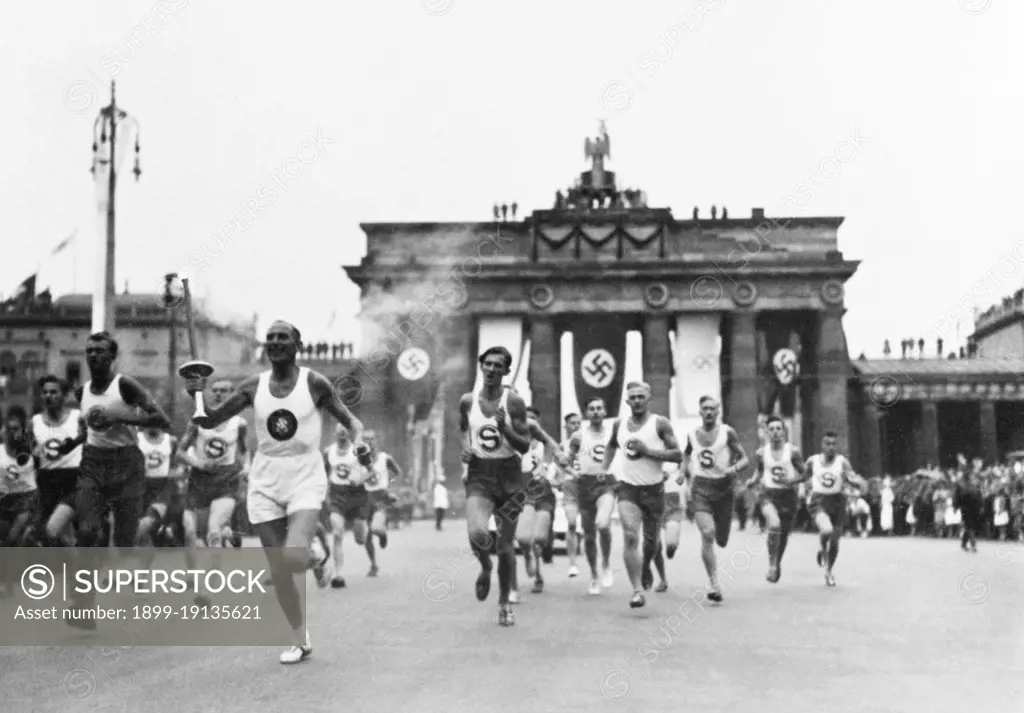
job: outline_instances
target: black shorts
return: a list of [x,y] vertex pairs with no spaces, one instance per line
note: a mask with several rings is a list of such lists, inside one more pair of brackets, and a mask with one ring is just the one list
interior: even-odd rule
[[677,492],[666,492],[664,495],[664,513],[662,519],[663,522],[681,522],[684,514],[682,502],[681,493]]
[[553,488],[548,478],[535,476],[531,479],[527,485],[526,504],[531,506],[537,511],[547,511],[553,515],[556,504],[556,496]]
[[700,476],[694,476],[691,482],[691,495],[692,509],[695,514],[703,512],[712,515],[714,521],[716,541],[720,547],[725,547],[728,542],[731,528],[733,501],[734,492],[732,478],[708,478]]
[[778,514],[782,530],[787,531],[791,528],[799,508],[799,499],[795,490],[791,488],[763,488],[763,502],[772,504]]
[[382,511],[387,515],[388,511],[392,506],[391,496],[389,490],[375,490],[371,491],[366,491],[368,506],[367,519],[370,519],[378,511]]
[[154,505],[163,505],[166,509],[171,505],[176,498],[178,492],[175,480],[169,477],[147,477],[145,480],[145,489],[143,501],[143,509],[144,513],[149,511]]
[[496,514],[504,514],[505,518],[513,521],[517,519],[527,501],[526,474],[522,473],[521,458],[517,455],[501,459],[485,459],[473,457],[468,464],[465,489],[467,497],[477,496],[485,498],[493,504]]
[[829,494],[812,493],[808,509],[812,518],[816,518],[818,513],[825,513],[831,521],[834,529],[841,529],[846,523],[848,510],[847,497],[842,493]]
[[237,502],[241,479],[241,469],[236,465],[226,467],[216,467],[209,469],[192,469],[188,484],[186,498],[186,510],[198,510],[209,509],[210,505],[216,500],[229,498]]
[[128,533],[130,521],[137,523],[144,513],[143,505],[146,488],[144,456],[136,445],[119,448],[102,448],[86,444],[83,448],[75,505],[79,532],[99,533],[105,524],[109,512],[113,511],[116,519],[123,519],[125,540],[134,540],[134,533]]
[[665,501],[664,483],[645,485],[636,485],[619,481],[617,489],[617,495],[620,502],[630,503],[639,508],[644,521],[652,520],[659,523],[664,515]]
[[39,495],[40,520],[44,523],[60,504],[66,505],[74,509],[75,499],[79,476],[79,468],[41,470],[37,471],[37,484]]
[[368,520],[370,516],[369,492],[362,486],[342,486],[330,485],[327,501],[329,512],[338,514],[349,524],[356,520]]
[[39,497],[37,489],[32,491],[21,493],[8,493],[0,496],[0,523],[11,523],[20,516],[27,513],[34,514],[37,510],[39,502]]
[[578,503],[580,512],[593,516],[596,514],[598,499],[607,494],[615,495],[617,483],[613,475],[605,474],[601,475],[580,475],[578,482]]

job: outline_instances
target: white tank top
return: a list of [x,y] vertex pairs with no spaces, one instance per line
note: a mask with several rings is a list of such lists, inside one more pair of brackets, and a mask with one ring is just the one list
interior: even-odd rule
[[359,463],[351,443],[343,454],[336,442],[328,448],[327,458],[330,469],[328,479],[331,484],[337,486],[354,486],[361,485],[365,478],[365,469]]
[[535,440],[531,442],[528,452],[522,456],[522,472],[528,474],[539,474],[544,464],[545,447],[543,443]]
[[390,471],[387,467],[388,455],[380,451],[375,458],[366,475],[364,485],[367,491],[378,491],[387,490],[389,486]]
[[616,437],[622,451],[621,471],[617,478],[622,482],[638,486],[654,485],[663,482],[662,461],[645,456],[638,456],[633,449],[633,442],[640,441],[650,449],[661,449],[665,446],[657,430],[658,417],[650,413],[646,421],[639,430],[632,432],[627,428],[630,418],[624,417],[620,420]]
[[0,492],[5,492],[11,494],[21,494],[33,492],[37,489],[36,480],[36,470],[34,460],[27,454],[22,457],[27,457],[27,464],[19,466],[16,458],[10,456],[5,445],[0,444],[0,476],[3,480],[4,487],[0,488]]
[[810,460],[812,469],[811,486],[812,493],[833,495],[842,492],[844,480],[842,476],[844,456],[837,454],[831,464],[826,465],[822,454],[814,454]]
[[[478,458],[485,459],[504,459],[517,455],[516,451],[499,430],[495,419],[484,415],[478,402],[482,391],[473,395],[472,405],[468,417],[471,449]],[[507,405],[509,393],[509,389],[504,389],[500,398],[499,406],[507,411]]]
[[668,476],[665,482],[665,494],[675,493],[681,494],[683,490],[683,485],[676,482],[680,471],[678,464],[673,463],[664,463],[662,467],[663,474]]
[[763,465],[762,483],[765,488],[772,489],[789,489],[793,486],[786,482],[796,476],[796,470],[792,463],[792,444],[785,443],[781,454],[777,460],[774,455],[770,444],[765,447],[762,453]]
[[160,439],[155,443],[151,442],[145,433],[139,433],[138,438],[138,446],[142,453],[145,461],[146,477],[151,478],[165,478],[170,476],[170,463],[172,447],[171,436],[167,433],[163,433]]
[[728,446],[728,427],[724,424],[719,424],[716,440],[708,447],[703,446],[698,439],[698,433],[708,434],[700,426],[688,435],[688,439],[691,447],[691,475],[695,477],[702,477],[712,479],[721,479],[726,477],[725,471],[731,466],[731,452]]
[[94,409],[101,408],[112,416],[137,416],[137,409],[125,403],[120,392],[121,374],[116,374],[104,393],[98,395],[91,392],[91,381],[85,383],[80,407],[85,416],[87,427],[87,445],[103,448],[122,448],[138,445],[138,429],[134,426],[117,424],[102,431],[95,429],[90,421]]
[[213,429],[197,428],[195,443],[196,456],[201,468],[209,468],[217,466],[230,466],[236,463],[238,456],[238,447],[241,425],[244,421],[241,417],[236,415]]
[[51,426],[47,424],[44,413],[36,414],[32,419],[33,432],[36,442],[42,444],[44,453],[40,465],[40,470],[50,470],[76,468],[80,466],[82,447],[79,446],[69,453],[62,456],[58,455],[57,448],[67,439],[73,439],[78,436],[79,426],[79,421],[81,413],[78,409],[70,409],[66,419],[59,425]]
[[611,429],[607,425],[602,424],[600,433],[596,435],[592,433],[590,425],[586,424],[580,431],[580,446],[577,458],[579,465],[580,474],[593,476],[605,474],[604,459],[607,446],[611,436]]
[[298,456],[318,452],[322,435],[322,417],[312,398],[309,387],[309,369],[301,366],[293,392],[283,398],[277,398],[271,394],[269,385],[271,372],[267,371],[260,375],[254,402],[255,422],[258,453],[272,457]]

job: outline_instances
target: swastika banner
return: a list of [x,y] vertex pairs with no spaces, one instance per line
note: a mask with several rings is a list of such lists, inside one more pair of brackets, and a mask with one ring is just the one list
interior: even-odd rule
[[395,327],[389,333],[394,337],[388,341],[391,348],[389,367],[391,371],[390,382],[394,401],[400,406],[403,420],[408,406],[415,406],[417,421],[426,418],[435,400],[439,384],[439,360],[437,345],[437,335],[431,330],[418,327],[413,328],[411,320],[398,318]]
[[615,316],[579,317],[572,323],[573,343],[573,369],[576,392],[581,414],[585,414],[586,403],[593,398],[599,397],[604,399],[609,416],[616,416],[621,402],[625,375],[626,349],[626,328]]

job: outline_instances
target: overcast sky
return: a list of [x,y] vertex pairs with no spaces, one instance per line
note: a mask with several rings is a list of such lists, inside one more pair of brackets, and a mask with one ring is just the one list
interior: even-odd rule
[[[136,2],[109,0],[103,3],[16,3],[7,8],[0,57],[9,69],[2,118],[6,170],[0,172],[4,211],[0,289],[7,295],[45,259],[39,283],[58,292],[92,289],[98,225],[90,176],[92,122],[114,75],[120,103],[142,124],[142,182],[124,181],[118,193],[118,286],[153,290],[162,274],[204,251],[198,286],[218,312],[292,318],[308,335],[340,339],[352,335],[359,294],[338,266],[358,261],[366,249],[360,221],[486,221],[494,202],[517,200],[523,212],[550,207],[553,195],[585,167],[581,143],[605,117],[613,144],[611,168],[681,219],[717,203],[738,218],[759,205],[771,216],[846,216],[839,243],[847,258],[864,261],[848,288],[846,327],[851,353],[879,354],[883,338],[933,337],[933,324],[958,313],[969,332],[971,288],[983,303],[1024,285],[1024,250],[1013,205],[1020,206],[1024,78],[1020,33],[1024,9],[1010,0],[708,0],[701,2],[390,0],[373,3]],[[274,188],[277,199],[210,261],[211,235],[261,189]],[[49,249],[77,228],[77,249],[48,260]],[[860,135],[857,151],[839,145]],[[319,133],[321,148],[301,145]]]

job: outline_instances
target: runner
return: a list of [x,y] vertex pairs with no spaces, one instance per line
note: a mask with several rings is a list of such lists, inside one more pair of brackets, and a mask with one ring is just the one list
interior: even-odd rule
[[[614,477],[607,472],[604,459],[607,444],[611,436],[611,430],[605,426],[606,408],[602,398],[593,398],[586,405],[587,425],[572,435],[569,446],[570,456],[579,463],[578,502],[584,537],[585,554],[591,571],[591,581],[588,591],[589,595],[595,596],[601,594],[601,587],[608,589],[614,585],[614,579],[610,565],[611,545],[611,518],[616,502],[616,482]],[[601,565],[600,574],[598,567],[598,541],[600,545]]]
[[177,480],[171,477],[171,465],[175,461],[176,439],[164,430],[157,428],[148,428],[138,435],[138,446],[143,456],[145,464],[145,492],[143,504],[144,515],[139,522],[136,541],[139,546],[153,546],[152,532],[162,530],[169,506],[179,493]]
[[365,548],[370,559],[371,565],[368,577],[377,577],[379,572],[373,538],[377,536],[382,550],[388,546],[388,526],[387,513],[393,499],[390,489],[392,483],[401,482],[403,474],[393,457],[385,452],[378,451],[376,435],[371,429],[364,432],[364,441],[368,449],[371,465],[367,467],[364,484],[368,499],[368,515],[370,523],[370,533],[366,539]]
[[[524,561],[527,576],[534,578],[534,585],[531,591],[538,594],[543,592],[544,582],[541,572],[542,553],[547,545],[556,504],[556,499],[545,454],[546,447],[555,458],[563,458],[558,445],[541,427],[538,420],[540,416],[539,410],[532,406],[527,408],[527,419],[532,439],[530,446],[522,461],[522,470],[527,481],[525,504],[516,524],[516,535]],[[517,572],[515,573],[512,596],[513,604],[518,599]]]
[[[300,331],[289,323],[276,320],[267,331],[265,353],[271,364],[270,370],[246,379],[224,403],[210,408],[205,416],[194,417],[193,422],[201,428],[212,429],[249,407],[254,409],[257,440],[257,451],[249,475],[248,509],[249,518],[267,553],[277,598],[293,629],[296,643],[280,655],[281,664],[293,664],[305,660],[313,652],[294,577],[314,563],[306,556],[296,560],[289,554],[296,548],[307,554],[316,534],[327,487],[319,447],[322,431],[322,412],[328,413],[352,432],[357,451],[361,450],[362,423],[353,416],[325,377],[296,363],[296,355],[302,344]],[[205,390],[206,378],[196,376],[185,381],[190,394]]]
[[38,458],[33,455],[33,444],[30,440],[27,414],[21,406],[13,405],[7,411],[4,421],[3,445],[0,449],[0,546],[9,547],[27,546],[26,537],[38,510],[39,496],[37,485]]
[[71,546],[74,542],[74,501],[82,452],[81,443],[84,439],[86,428],[80,410],[67,407],[66,402],[70,390],[66,382],[51,374],[40,378],[39,384],[45,409],[33,417],[30,423],[29,440],[36,444],[35,454],[39,462],[38,485],[40,504],[38,525],[47,546]]
[[665,500],[663,464],[667,462],[680,462],[683,456],[668,418],[649,412],[651,389],[647,383],[631,382],[627,385],[627,403],[632,413],[631,417],[616,419],[612,427],[612,434],[604,454],[604,468],[608,471],[621,445],[624,455],[617,489],[619,512],[623,530],[623,553],[625,566],[634,592],[630,602],[630,608],[642,608],[646,602],[642,591],[653,588],[652,560],[660,545],[660,532]]
[[703,396],[699,403],[703,423],[688,435],[682,463],[682,473],[677,480],[678,484],[687,483],[689,504],[692,508],[695,521],[701,534],[701,555],[708,576],[709,590],[707,597],[711,602],[722,603],[723,597],[717,576],[717,566],[714,545],[724,548],[729,540],[733,500],[733,478],[748,466],[749,460],[734,429],[718,421],[720,406],[718,401],[710,396]]
[[[568,575],[572,579],[579,575],[579,568],[576,563],[579,546],[578,531],[579,509],[578,488],[579,468],[579,457],[572,457],[567,468],[558,467],[561,488],[563,495],[562,505],[567,521],[566,544],[567,556],[569,564]],[[561,444],[562,452],[569,453],[569,446],[572,436],[580,429],[582,421],[579,414],[571,413],[564,418],[565,439]]]
[[341,574],[344,562],[343,541],[345,529],[351,529],[356,545],[365,546],[370,508],[367,491],[363,484],[368,472],[359,462],[350,439],[349,430],[339,424],[336,429],[336,442],[324,450],[324,465],[328,475],[329,491],[328,504],[334,564],[334,574],[329,585],[337,590],[346,586],[346,581]]

